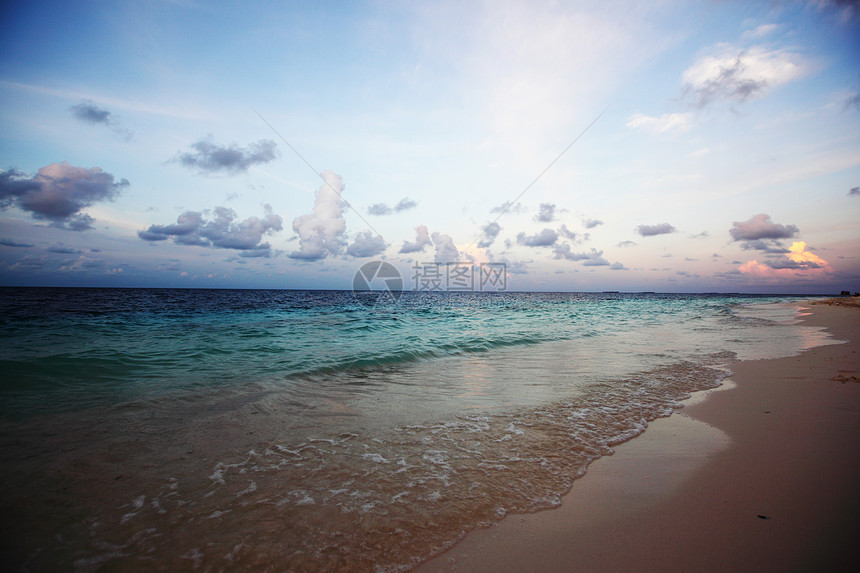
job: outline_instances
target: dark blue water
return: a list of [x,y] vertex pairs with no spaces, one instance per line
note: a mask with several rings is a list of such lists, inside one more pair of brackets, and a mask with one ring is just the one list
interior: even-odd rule
[[601,336],[648,325],[686,322],[745,303],[782,299],[770,297],[691,295],[637,295],[553,293],[407,293],[396,303],[368,309],[348,291],[125,289],[6,289],[0,289],[0,366],[3,415],[25,415],[29,412],[79,408],[100,403],[133,399],[147,394],[267,381],[284,382],[304,374],[369,369],[451,355],[489,351],[495,348]]

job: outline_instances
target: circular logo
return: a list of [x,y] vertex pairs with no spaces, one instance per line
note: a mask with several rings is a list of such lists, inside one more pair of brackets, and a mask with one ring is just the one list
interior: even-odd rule
[[364,264],[356,271],[353,281],[353,293],[358,302],[363,305],[372,308],[383,303],[396,303],[402,294],[403,286],[403,281],[398,269],[388,262],[380,261],[371,261]]

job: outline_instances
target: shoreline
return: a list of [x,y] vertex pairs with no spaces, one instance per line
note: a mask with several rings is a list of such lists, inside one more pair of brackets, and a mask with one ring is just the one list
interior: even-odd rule
[[845,569],[855,558],[855,532],[860,530],[860,416],[860,311],[854,298],[816,301],[801,316],[802,324],[826,327],[835,340],[848,342],[814,347],[795,356],[735,363],[730,366],[732,384],[710,391],[705,400],[694,400],[671,416],[653,421],[643,434],[616,447],[614,455],[597,459],[564,497],[559,508],[532,514],[510,515],[494,526],[469,533],[460,543],[414,569],[420,573],[439,571],[518,571],[693,570],[700,571]]

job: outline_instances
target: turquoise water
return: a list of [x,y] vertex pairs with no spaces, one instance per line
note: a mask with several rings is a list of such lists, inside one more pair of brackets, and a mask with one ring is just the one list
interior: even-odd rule
[[785,298],[700,295],[525,293],[406,293],[395,303],[366,308],[350,292],[117,289],[0,289],[0,342],[3,514],[23,516],[3,529],[8,561],[35,569],[155,568],[352,570],[404,570],[451,544],[467,530],[496,521],[507,513],[552,507],[593,459],[611,452],[612,446],[641,432],[649,420],[672,413],[691,392],[717,386],[726,374],[720,367],[735,360],[789,355],[830,341],[822,330],[795,325],[798,306]]

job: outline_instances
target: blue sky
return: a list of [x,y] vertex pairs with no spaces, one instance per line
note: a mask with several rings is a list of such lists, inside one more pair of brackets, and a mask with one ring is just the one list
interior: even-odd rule
[[506,262],[510,290],[625,290],[808,293],[860,289],[860,11],[854,2],[488,2],[208,3],[176,0],[144,2],[13,2],[0,7],[0,285],[47,285],[297,288],[349,288],[360,264],[382,258],[399,268],[409,287],[415,262]]

